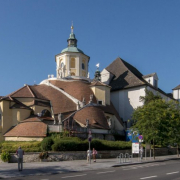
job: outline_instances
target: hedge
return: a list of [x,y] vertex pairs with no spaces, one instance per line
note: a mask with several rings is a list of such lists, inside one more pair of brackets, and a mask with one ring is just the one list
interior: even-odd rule
[[[43,150],[44,151],[52,151],[50,150],[57,151],[85,151],[89,148],[89,144],[88,140],[82,140],[76,137],[75,137],[55,138],[54,137],[53,141],[51,137],[47,137],[41,142],[36,141],[30,142],[11,142],[5,141],[0,143],[1,151],[1,152],[5,152],[6,151],[11,153],[15,153],[19,146],[26,152],[39,152]],[[110,141],[97,139],[93,139],[91,142],[91,149],[94,148],[98,150],[114,150],[131,149],[131,142],[119,141]]]

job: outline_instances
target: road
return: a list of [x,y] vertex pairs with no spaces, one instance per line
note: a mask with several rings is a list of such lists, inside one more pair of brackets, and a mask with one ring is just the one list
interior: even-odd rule
[[180,160],[173,160],[169,161],[161,162],[148,163],[144,164],[132,165],[117,167],[113,167],[105,169],[100,169],[93,171],[85,171],[77,172],[65,173],[57,174],[42,176],[29,176],[23,177],[11,178],[11,180],[58,180],[62,179],[69,180],[101,180],[99,179],[108,180],[120,180],[118,179],[125,180],[180,180]]

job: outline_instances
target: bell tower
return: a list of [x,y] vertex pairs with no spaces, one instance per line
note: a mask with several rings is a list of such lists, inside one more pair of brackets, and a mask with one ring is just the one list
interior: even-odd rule
[[64,78],[68,77],[75,78],[87,78],[89,73],[88,72],[88,65],[90,58],[90,57],[85,54],[84,53],[83,51],[78,48],[77,47],[77,40],[74,33],[74,28],[72,24],[71,28],[71,32],[69,37],[67,40],[67,48],[63,49],[60,54],[59,54],[55,56],[56,66],[56,72],[57,78]]

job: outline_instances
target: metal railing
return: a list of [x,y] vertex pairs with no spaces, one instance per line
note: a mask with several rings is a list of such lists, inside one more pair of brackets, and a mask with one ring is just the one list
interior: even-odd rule
[[131,155],[128,153],[122,154],[124,153],[120,153],[118,157],[117,155],[117,159],[120,164],[123,163],[132,162],[132,155]]

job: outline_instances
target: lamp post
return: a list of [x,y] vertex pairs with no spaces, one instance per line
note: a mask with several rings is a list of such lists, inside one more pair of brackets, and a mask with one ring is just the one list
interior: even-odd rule
[[91,165],[91,143],[92,137],[91,130],[89,130],[88,138],[89,144],[89,162]]

